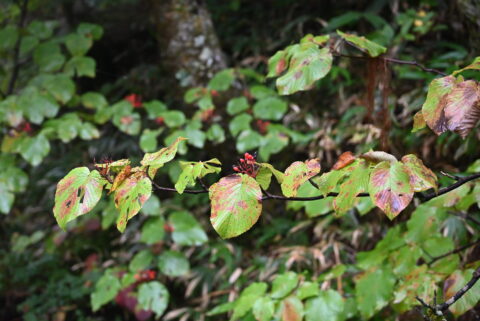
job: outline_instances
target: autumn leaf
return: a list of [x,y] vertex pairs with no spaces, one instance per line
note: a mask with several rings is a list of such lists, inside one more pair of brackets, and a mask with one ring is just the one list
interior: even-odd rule
[[292,164],[286,169],[284,179],[281,185],[282,192],[285,196],[290,197],[296,196],[299,187],[304,183],[319,173],[321,168],[319,161],[319,159],[313,159],[303,162],[297,161]]
[[351,165],[352,167],[351,172],[348,178],[340,185],[339,192],[338,196],[333,200],[333,206],[337,214],[343,214],[353,207],[357,199],[358,194],[362,192],[366,192],[368,188],[369,172],[368,167],[365,160],[359,159],[357,162]]
[[362,36],[358,36],[341,32],[341,31],[337,30],[337,34],[345,40],[353,44],[367,52],[371,57],[376,57],[386,52],[387,50],[386,48],[374,42],[369,40]]
[[169,146],[161,149],[157,152],[153,153],[146,153],[143,158],[141,162],[142,166],[148,166],[149,168],[148,174],[151,177],[155,176],[157,169],[161,167],[166,163],[172,160],[176,155],[179,143],[187,139],[183,137],[179,137]]
[[209,192],[211,203],[211,215],[210,219],[214,228],[223,239],[235,237],[249,230],[257,221],[260,216],[262,208],[262,193],[259,185],[254,178],[244,174],[234,174],[221,179],[210,187]]
[[411,154],[403,157],[401,161],[404,165],[405,170],[408,172],[409,176],[410,184],[415,192],[421,192],[432,188],[436,190],[438,189],[437,182],[437,178],[435,174],[428,168],[424,165],[422,161],[416,155]]
[[339,156],[339,157],[336,163],[333,165],[332,170],[339,170],[352,163],[355,161],[355,157],[352,152],[348,151],[343,153]]
[[114,196],[115,206],[120,210],[120,214],[117,220],[117,228],[121,233],[125,230],[128,220],[135,216],[140,210],[148,199],[150,198],[152,190],[152,185],[151,180],[147,177],[145,172],[139,171],[126,178],[117,189]]
[[107,181],[101,177],[98,171],[95,170],[91,172],[87,167],[80,167],[72,170],[58,183],[55,195],[55,205],[53,211],[58,224],[61,228],[65,228],[66,224],[77,217],[86,213],[93,209],[101,197],[103,188]]
[[410,184],[410,179],[409,174],[401,162],[393,162],[383,161],[376,165],[370,174],[369,187],[369,193],[374,204],[384,211],[387,216],[392,220],[405,208],[406,208],[412,199],[414,190]]
[[440,78],[434,79],[429,86],[427,95],[426,100],[422,107],[422,111],[423,117],[427,125],[438,135],[446,131],[446,126],[445,121],[443,97],[451,91],[456,81],[456,78],[452,76],[448,76]]

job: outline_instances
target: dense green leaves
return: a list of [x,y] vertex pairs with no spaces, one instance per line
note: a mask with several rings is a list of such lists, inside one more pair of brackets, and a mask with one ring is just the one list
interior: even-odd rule
[[169,221],[173,228],[172,238],[176,244],[188,246],[197,246],[203,244],[207,241],[207,235],[198,222],[190,213],[183,211],[177,211],[170,214]]
[[318,296],[312,298],[307,301],[305,310],[306,314],[306,321],[312,321],[319,320],[319,316],[323,320],[341,321],[345,320],[344,305],[345,305],[344,300],[341,295],[337,292],[333,290],[321,291]]
[[260,216],[262,207],[261,198],[262,200],[262,193],[259,185],[254,179],[247,175],[243,174],[236,174],[225,177],[210,187],[209,191],[211,202],[211,214],[210,219],[214,228],[222,238],[229,238],[237,236],[249,230],[257,221]]

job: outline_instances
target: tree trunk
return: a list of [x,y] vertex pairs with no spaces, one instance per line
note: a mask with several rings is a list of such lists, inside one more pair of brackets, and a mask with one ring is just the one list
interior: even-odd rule
[[152,10],[151,15],[156,28],[156,37],[159,45],[161,64],[171,76],[170,78],[173,83],[168,86],[177,93],[186,91],[186,87],[199,86],[205,86],[214,73],[226,67],[227,63],[223,54],[208,11],[203,1],[195,0],[151,0]]

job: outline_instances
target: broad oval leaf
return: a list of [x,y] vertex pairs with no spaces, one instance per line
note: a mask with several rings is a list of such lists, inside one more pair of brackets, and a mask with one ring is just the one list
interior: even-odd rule
[[210,219],[214,228],[223,239],[237,236],[249,230],[257,221],[260,216],[262,208],[262,193],[259,184],[250,176],[243,174],[236,174],[225,177],[210,187],[209,194],[211,201],[211,215]]
[[296,92],[310,89],[316,81],[326,76],[331,68],[333,58],[328,48],[319,49],[317,45],[307,42],[290,47],[289,52],[290,59],[289,63],[288,70],[284,75],[277,79],[276,83],[278,91],[282,95],[288,95]]
[[374,42],[369,40],[362,36],[358,36],[344,33],[338,30],[337,29],[337,34],[339,35],[345,40],[351,43],[352,43],[361,49],[365,50],[368,54],[368,55],[372,57],[376,57],[386,52],[386,48]]
[[404,165],[404,167],[408,173],[410,178],[410,184],[415,192],[421,192],[432,188],[436,190],[438,189],[437,182],[437,178],[435,174],[428,168],[424,165],[422,161],[416,155],[410,154],[402,157],[402,162]]
[[139,286],[138,295],[138,303],[141,309],[153,311],[158,318],[164,313],[168,305],[169,299],[169,293],[167,289],[164,285],[157,281],[151,281],[153,282],[144,283]]
[[406,208],[412,199],[414,190],[410,184],[410,179],[409,174],[402,163],[398,162],[391,163],[386,161],[383,161],[375,166],[370,175],[369,186],[369,193],[374,204],[384,211],[388,217],[392,220],[405,208]]
[[448,130],[456,132],[463,138],[465,138],[475,126],[480,118],[480,86],[478,82],[471,80],[466,80],[455,85],[445,99],[445,107],[444,112],[447,123],[446,125]]
[[303,162],[297,161],[292,164],[286,169],[283,181],[281,184],[282,193],[288,197],[292,197],[296,196],[299,187],[304,183],[319,173],[321,168],[319,161],[319,159],[313,159]]
[[125,179],[117,189],[116,189],[114,198],[116,207],[121,211],[117,221],[117,227],[120,232],[124,231],[127,225],[127,221],[137,214],[148,199],[150,198],[152,190],[152,185],[151,180],[147,177],[145,172],[136,172]]
[[359,193],[364,192],[368,189],[368,185],[369,175],[368,167],[365,160],[361,159],[353,163],[349,169],[351,172],[348,178],[341,185],[339,189],[339,193],[333,202],[333,206],[337,214],[344,214],[349,210],[354,207],[357,197]]
[[[345,320],[344,313],[345,302],[341,295],[337,291],[333,290],[321,291],[318,296],[308,300],[306,304],[305,312],[306,316],[306,321],[326,320],[333,321],[341,321]],[[318,318],[321,316],[321,319]]]
[[103,187],[106,182],[106,180],[101,177],[98,171],[95,170],[91,172],[87,167],[80,167],[72,170],[58,183],[55,195],[55,205],[53,211],[58,224],[61,228],[65,228],[66,224],[77,217],[90,211],[98,202],[102,194]]

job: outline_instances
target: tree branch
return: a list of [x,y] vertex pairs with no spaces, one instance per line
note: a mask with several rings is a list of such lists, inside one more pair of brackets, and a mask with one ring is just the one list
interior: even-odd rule
[[480,240],[477,240],[477,241],[463,246],[455,249],[439,256],[434,257],[426,264],[429,266],[430,266],[437,261],[449,256],[463,251],[475,245],[480,244]]
[[20,64],[19,60],[20,54],[20,49],[22,37],[21,29],[22,29],[25,23],[26,18],[28,9],[28,0],[23,0],[22,4],[20,8],[21,12],[17,27],[18,27],[19,35],[15,44],[13,56],[13,63],[14,67],[13,68],[12,75],[8,84],[8,88],[6,94],[9,95],[13,93],[20,69]]
[[425,202],[434,198],[440,196],[449,192],[465,184],[466,183],[478,178],[480,178],[480,173],[475,173],[475,174],[461,178],[460,178],[453,184],[449,186],[439,189],[438,193],[433,192],[422,197],[421,197],[424,202]]

